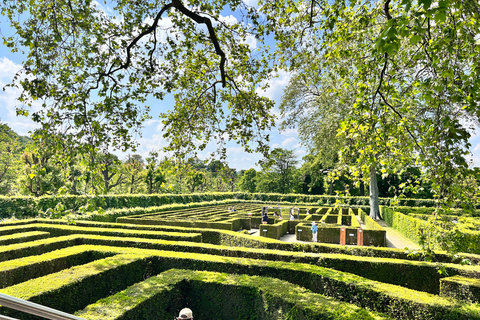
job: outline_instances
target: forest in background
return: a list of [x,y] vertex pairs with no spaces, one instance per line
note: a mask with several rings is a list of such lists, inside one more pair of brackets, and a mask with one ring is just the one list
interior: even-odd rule
[[[230,192],[235,191],[291,194],[334,195],[338,193],[360,196],[364,196],[368,186],[354,181],[346,174],[332,181],[327,174],[334,168],[323,167],[317,157],[310,154],[299,160],[295,155],[294,151],[277,148],[272,151],[272,161],[264,163],[258,171],[254,169],[238,170],[219,160],[202,161],[194,156],[181,163],[173,158],[160,157],[154,150],[145,159],[137,154],[128,155],[125,159],[121,159],[107,150],[81,154],[71,157],[61,152],[62,148],[55,149],[24,136],[19,136],[6,124],[0,122],[0,195],[16,195],[36,196],[67,194],[78,195],[101,194],[143,194],[166,193],[215,192]],[[428,188],[419,181],[420,168],[410,167],[398,174],[377,175],[380,197],[405,196],[415,198],[433,198]],[[402,187],[407,184],[416,187],[416,193]]]

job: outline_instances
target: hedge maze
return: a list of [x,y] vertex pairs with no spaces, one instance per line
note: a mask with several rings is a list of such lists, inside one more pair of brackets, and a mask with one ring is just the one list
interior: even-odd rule
[[[362,245],[377,246],[386,246],[386,231],[359,208],[351,209],[336,210],[332,208],[308,206],[310,207],[283,207],[276,205],[264,205],[252,203],[237,203],[239,204],[210,206],[191,209],[175,210],[116,218],[118,223],[150,225],[176,226],[206,228],[239,231],[254,228],[260,228],[260,236],[277,239],[287,234],[296,234],[296,240],[310,241],[312,237],[310,226],[312,221],[317,221],[319,225],[318,238],[320,242],[328,243],[357,245],[360,225],[356,217],[359,214],[365,225],[362,231],[363,235]],[[262,212],[267,212],[270,218],[267,225],[261,225]],[[294,208],[294,220],[289,220],[288,213],[290,208]],[[345,240],[341,240],[341,226],[345,227]],[[230,211],[235,208],[235,212]],[[276,217],[272,214],[276,212]]]
[[[192,209],[193,213],[178,211],[182,218],[178,219],[166,212],[146,218],[144,224],[91,222],[36,219],[0,223],[0,292],[38,303],[88,319],[172,319],[184,307],[190,307],[198,319],[480,319],[480,305],[476,304],[480,297],[480,256],[470,254],[461,256],[471,260],[474,265],[462,266],[448,254],[438,253],[434,262],[418,261],[402,250],[371,246],[343,246],[327,243],[285,242],[267,237],[250,235],[230,229],[182,226],[193,216],[203,216],[196,223],[232,223],[229,219],[245,219],[250,209],[246,203],[244,208],[235,206],[238,211],[212,222],[210,208]],[[0,314],[21,319],[40,319],[1,306]],[[443,264],[446,274],[438,273],[439,264]],[[152,225],[151,220],[174,223]],[[302,212],[303,216],[296,227],[309,217]],[[216,210],[223,211],[218,205]]]

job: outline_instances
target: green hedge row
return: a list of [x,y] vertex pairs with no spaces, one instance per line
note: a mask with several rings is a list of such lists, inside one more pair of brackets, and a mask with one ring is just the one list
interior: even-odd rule
[[37,231],[33,231],[29,232],[24,232],[19,234],[17,233],[9,235],[0,236],[0,246],[3,246],[15,243],[31,241],[48,238],[51,235],[47,232]]
[[[480,311],[477,305],[465,304],[438,296],[368,279],[348,273],[308,264],[257,260],[259,259],[236,258],[190,253],[118,248],[119,255],[99,260],[42,277],[26,281],[3,289],[4,293],[71,312],[82,309],[88,305],[108,296],[113,292],[117,292],[160,272],[174,268],[211,271],[252,276],[258,275],[274,278],[298,285],[318,294],[322,294],[375,311],[386,313],[390,316],[399,319],[480,319]],[[288,294],[283,291],[290,290],[291,286],[277,288],[279,295]],[[98,246],[97,250],[111,252],[116,249]],[[16,317],[16,313],[7,313],[2,308],[1,313]]]
[[[13,252],[6,252],[0,246],[0,261],[6,256],[12,255],[19,257],[22,251],[27,255],[34,254],[37,249],[31,250],[30,246],[41,247],[64,248],[63,244],[57,247],[56,241],[70,245],[77,245],[83,243],[81,239],[85,238],[79,234],[96,234],[110,235],[108,230],[122,228],[126,230],[136,230],[136,232],[127,234],[133,239],[146,238],[153,231],[161,231],[181,233],[200,233],[203,244],[223,245],[233,247],[258,248],[298,252],[333,253],[349,254],[357,256],[365,256],[413,260],[418,259],[411,256],[402,249],[398,249],[374,247],[360,247],[342,246],[324,243],[307,243],[285,242],[263,237],[255,237],[237,232],[208,229],[196,229],[166,226],[123,225],[119,224],[85,221],[77,221],[75,226],[67,226],[67,221],[59,220],[37,219],[35,220],[21,220],[8,223],[6,227],[0,227],[0,234],[11,234],[21,232],[42,230],[57,236],[66,235],[61,237],[50,239],[38,240],[27,245],[21,243],[4,248],[14,248]],[[454,259],[451,255],[441,251],[437,251],[433,261],[445,263],[458,263],[461,258],[469,259],[473,263],[480,263],[480,256],[473,254],[458,254],[458,258]],[[118,236],[124,237],[127,233],[117,233]],[[302,221],[296,220],[291,222],[296,225]],[[103,229],[100,233],[94,230]],[[144,232],[146,236],[142,236]]]
[[440,293],[442,296],[449,297],[460,300],[470,303],[480,303],[480,279],[473,278],[469,278],[457,275],[457,276],[450,277],[444,278],[440,280]]
[[[403,286],[411,289],[434,293],[439,293],[439,280],[442,276],[437,272],[438,266],[434,263],[367,257],[358,257],[341,254],[317,254],[298,252],[287,252],[275,250],[235,248],[225,246],[203,245],[184,242],[145,239],[109,237],[89,235],[83,237],[82,245],[61,249],[57,246],[55,251],[44,252],[40,246],[39,256],[26,257],[19,261],[5,261],[0,264],[0,280],[2,284],[10,285],[16,281],[20,282],[66,268],[74,265],[124,252],[124,248],[136,248],[195,253],[229,257],[291,262],[298,262],[321,266],[351,273],[374,280]],[[471,266],[448,265],[446,270],[449,275],[465,275],[471,277],[480,277],[479,271]],[[80,256],[83,262],[75,263],[69,262],[73,260],[77,261]],[[431,281],[422,281],[427,278]],[[402,277],[397,276],[402,273]]]
[[413,214],[408,215],[394,210],[393,208],[382,207],[381,214],[383,219],[393,228],[399,231],[410,239],[416,242],[419,242],[420,238],[419,230],[430,230],[430,236],[432,240],[432,246],[437,249],[442,248],[442,244],[447,243],[451,251],[467,253],[480,254],[480,231],[472,230],[467,225],[463,227],[461,222],[458,223],[453,227],[449,229],[443,229],[430,228],[430,222],[428,220],[421,219],[427,217],[423,215]]
[[80,317],[93,320],[102,319],[108,320],[119,319],[170,319],[177,316],[179,310],[186,306],[192,309],[194,318],[203,319],[285,319],[344,319],[358,320],[373,319],[386,319],[386,317],[346,303],[339,303],[321,295],[312,293],[300,287],[278,279],[250,276],[244,276],[213,272],[172,269],[132,286],[116,294],[95,303],[76,313]]
[[[55,208],[58,204],[62,205],[64,210],[69,210],[76,212],[82,207],[86,207],[88,212],[92,208],[114,209],[125,208],[143,208],[174,204],[185,204],[195,202],[213,201],[236,200],[260,201],[264,202],[281,203],[285,202],[292,203],[314,203],[320,206],[329,205],[333,205],[340,201],[343,205],[352,206],[369,206],[369,197],[344,197],[320,195],[282,194],[246,193],[238,192],[236,193],[205,193],[183,194],[169,194],[135,195],[130,194],[120,195],[99,195],[94,197],[86,196],[76,196],[70,195],[66,196],[20,197],[19,196],[11,197],[0,196],[0,219],[17,218],[36,217],[43,214],[49,209]],[[435,206],[435,201],[428,199],[400,199],[380,198],[380,205],[391,205],[395,200],[395,205],[402,206],[425,207],[431,207]]]
[[[113,292],[119,291],[144,279],[145,274],[149,269],[149,263],[145,256],[138,252],[133,254],[118,255],[95,261],[41,277],[22,282],[2,289],[2,293],[51,307],[69,313],[73,313],[98,300],[109,295]],[[39,318],[18,311],[1,307],[0,312],[1,314],[26,320]]]
[[51,236],[55,237],[73,234],[94,234],[111,236],[136,237],[182,241],[202,242],[202,234],[197,232],[183,232],[162,231],[132,230],[121,228],[109,228],[107,229],[99,227],[81,228],[74,225],[63,225],[59,224],[54,226],[50,224],[29,224],[27,225],[21,225],[4,228],[0,228],[0,235],[5,234],[10,234],[28,231],[40,231],[49,232]]
[[421,220],[414,217],[397,212],[392,208],[385,207],[381,207],[380,213],[382,218],[388,225],[401,233],[413,241],[418,243],[420,240],[419,229],[427,230],[427,222]]
[[105,258],[117,254],[116,252],[100,251],[93,246],[83,245],[51,251],[40,255],[25,257],[19,260],[11,260],[0,262],[0,288],[3,288],[32,279],[40,277],[79,265],[85,264],[96,260]]
[[[4,289],[4,293],[32,300],[40,303],[48,301],[49,305],[58,308],[59,304],[66,312],[82,309],[87,305],[107,296],[112,292],[123,290],[147,277],[169,269],[176,268],[211,271],[254,276],[271,277],[301,286],[315,293],[322,294],[372,310],[386,313],[390,316],[399,319],[480,319],[478,305],[465,304],[430,294],[371,280],[348,273],[306,264],[233,258],[199,254],[145,250],[140,252],[126,248],[119,248],[124,254],[96,261],[82,266],[72,268],[75,272],[68,270],[24,282]],[[282,288],[278,288],[280,294],[284,294]],[[283,289],[289,291],[290,285]]]

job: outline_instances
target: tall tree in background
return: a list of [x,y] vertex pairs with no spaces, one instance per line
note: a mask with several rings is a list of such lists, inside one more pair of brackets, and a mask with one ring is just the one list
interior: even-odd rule
[[98,167],[99,177],[98,177],[101,182],[96,185],[101,191],[103,193],[108,194],[113,188],[117,187],[125,182],[126,176],[122,169],[121,161],[119,160],[117,156],[112,154],[108,152],[99,153],[98,157],[99,169]]
[[38,197],[44,195],[49,195],[56,194],[59,188],[63,186],[63,182],[61,176],[60,168],[58,168],[54,162],[54,158],[51,152],[42,148],[42,143],[31,143],[21,157],[23,164],[24,171],[22,176],[19,179],[25,193]]
[[284,194],[296,192],[298,190],[299,186],[298,174],[296,166],[298,162],[293,151],[280,148],[275,148],[272,152],[271,161],[265,163],[262,174],[257,176],[257,190],[260,192],[275,192]]
[[241,191],[253,193],[256,192],[257,178],[257,173],[255,169],[251,168],[251,169],[246,170],[240,178],[238,184],[239,184],[239,188]]
[[15,185],[17,174],[20,168],[20,157],[21,151],[24,147],[19,140],[17,134],[11,130],[11,129],[7,124],[0,122],[0,194],[5,195],[12,191],[13,185]]
[[148,157],[146,159],[147,162],[146,167],[146,171],[145,182],[147,185],[147,192],[150,194],[155,193],[159,193],[161,189],[162,184],[166,182],[166,178],[157,162],[158,160],[158,152],[150,152]]
[[144,168],[144,164],[142,156],[137,154],[132,155],[128,155],[124,163],[126,178],[130,186],[129,190],[132,195],[135,191],[135,190],[138,185],[142,180],[142,176],[141,174]]
[[187,177],[186,181],[188,186],[189,186],[189,192],[194,193],[197,187],[203,188],[202,187],[205,183],[206,176],[204,172],[195,170],[192,170],[187,173]]

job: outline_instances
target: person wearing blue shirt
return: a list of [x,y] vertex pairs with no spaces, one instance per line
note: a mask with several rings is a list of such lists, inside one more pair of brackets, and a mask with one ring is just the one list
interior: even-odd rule
[[311,229],[312,231],[312,239],[313,237],[312,241],[314,242],[317,242],[318,228],[314,220],[312,223]]

